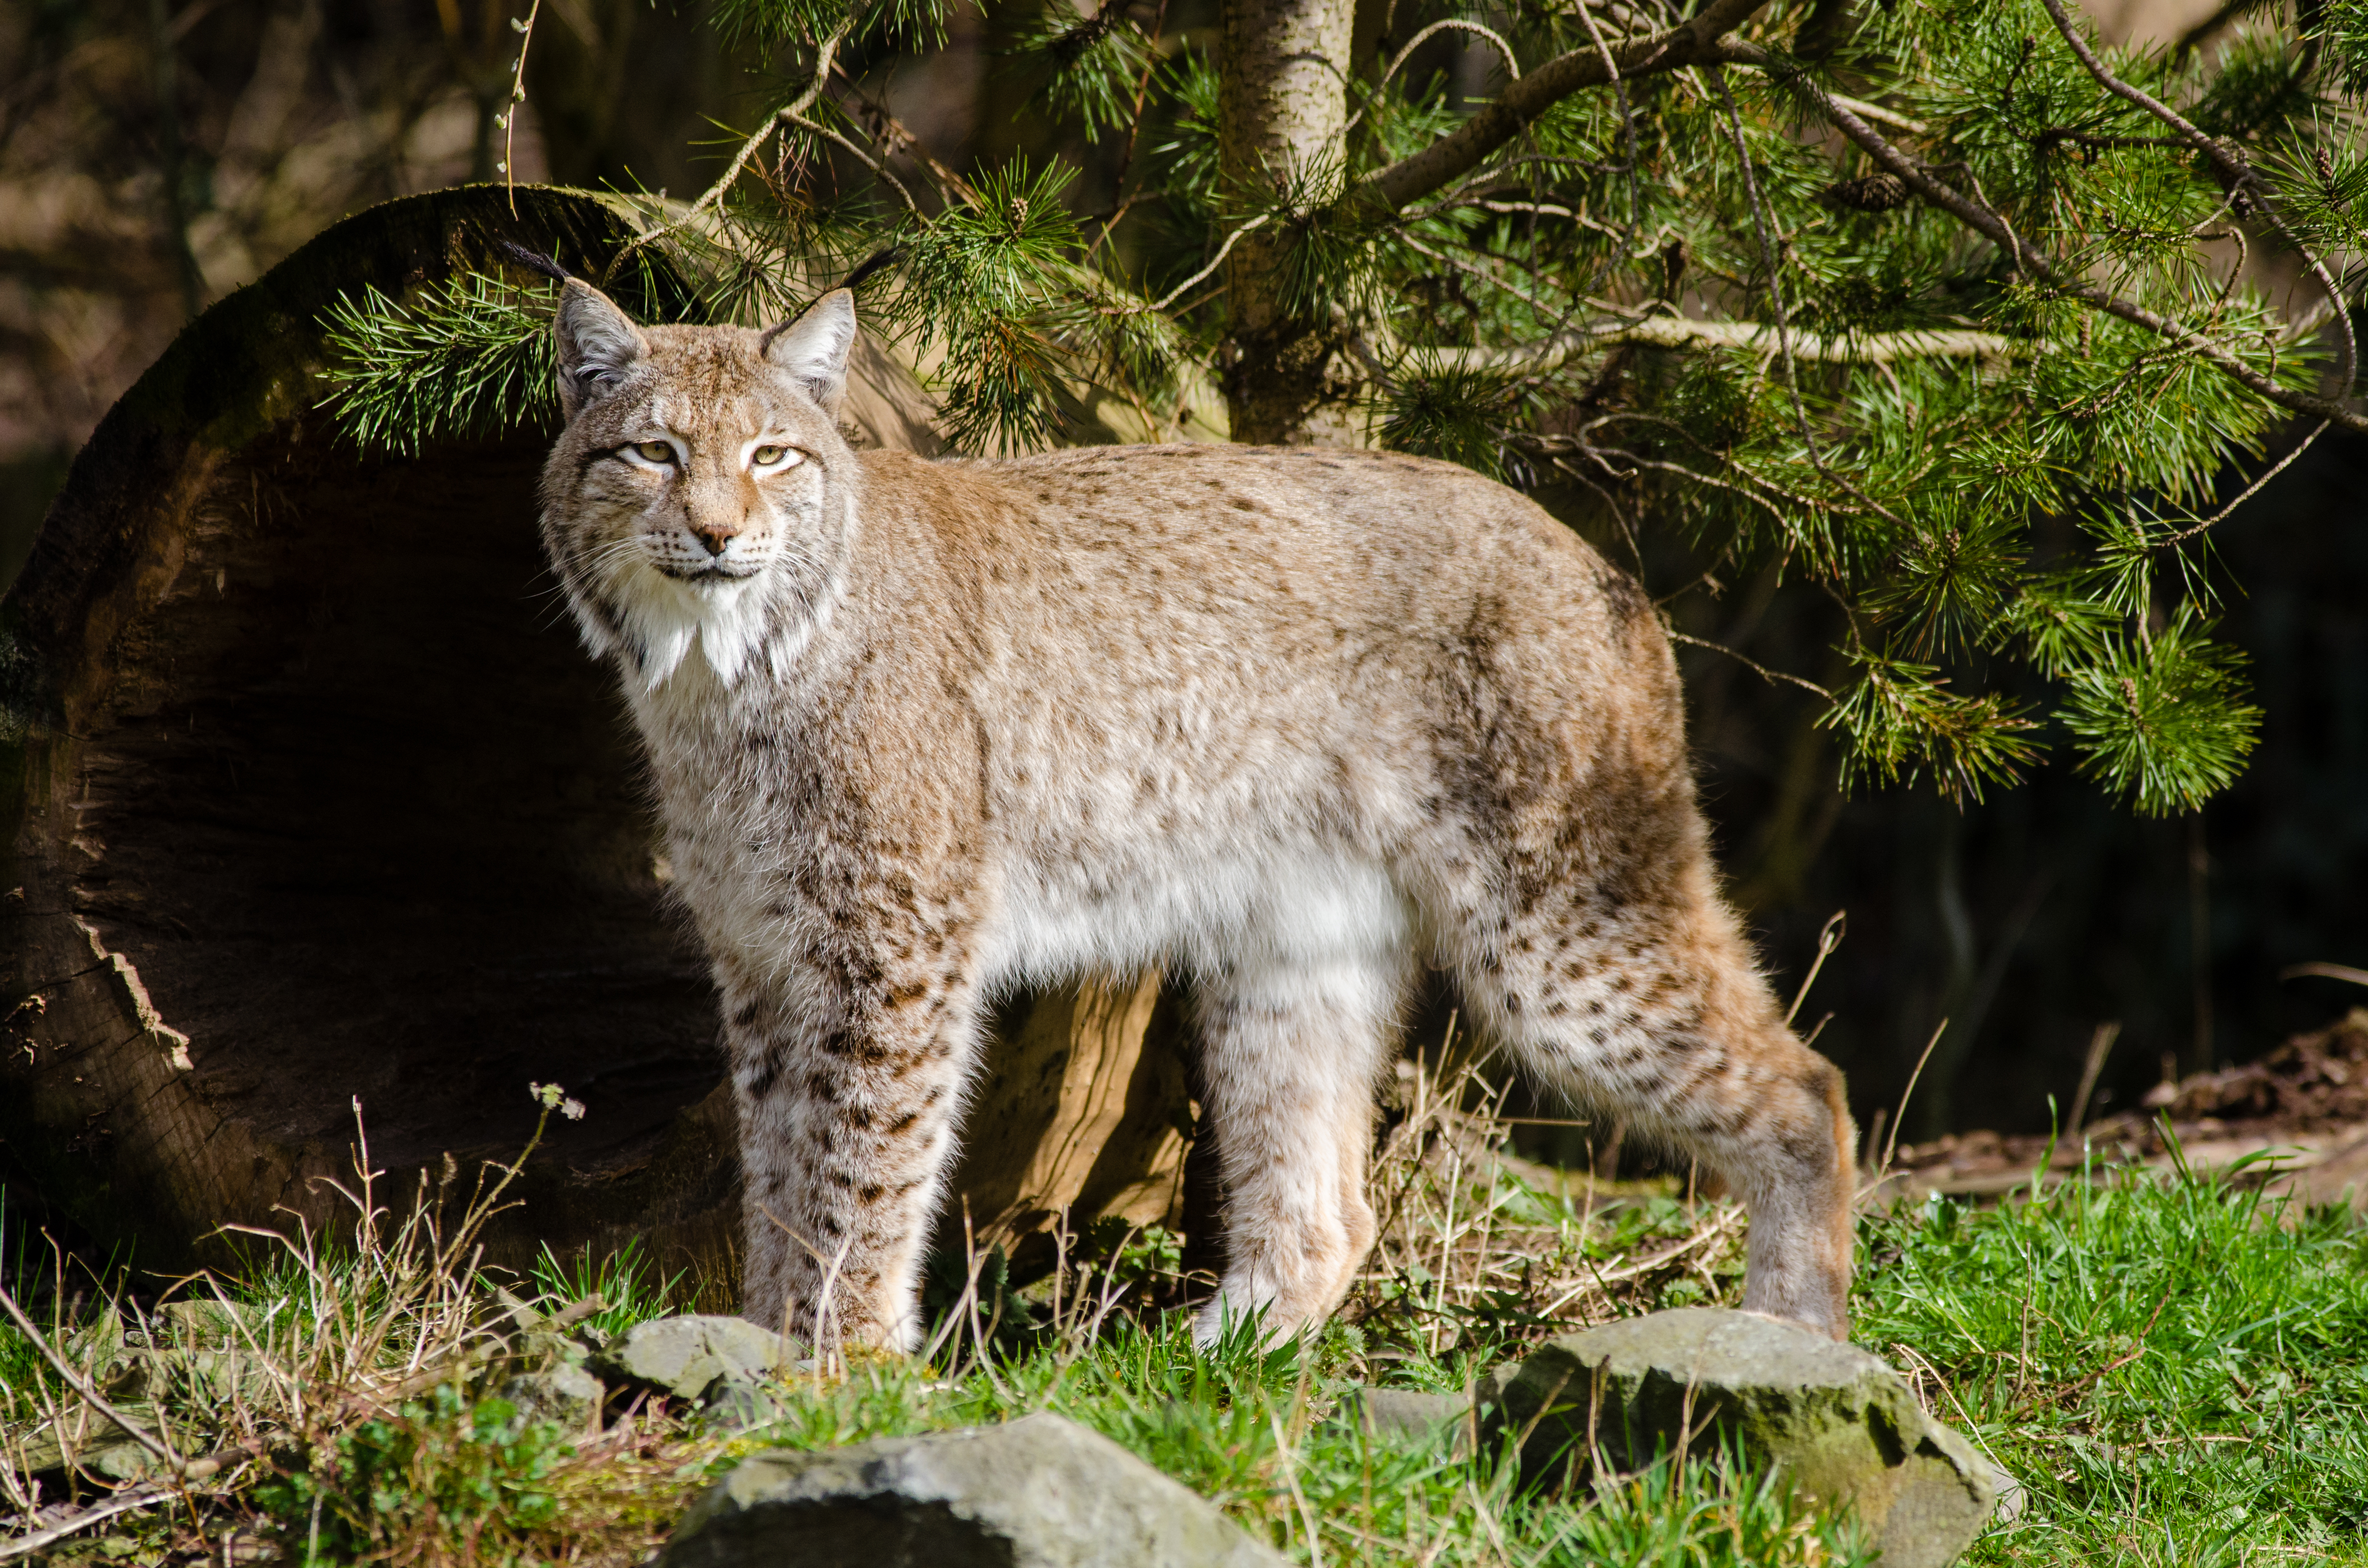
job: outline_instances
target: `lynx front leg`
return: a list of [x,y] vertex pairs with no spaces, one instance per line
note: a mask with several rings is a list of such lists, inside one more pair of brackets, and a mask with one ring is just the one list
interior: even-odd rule
[[1195,1321],[1194,1338],[1205,1346],[1234,1324],[1259,1316],[1267,1335],[1288,1335],[1320,1323],[1338,1302],[1372,1243],[1375,1221],[1362,1189],[1373,1124],[1374,1086],[1397,997],[1397,970],[1392,961],[1360,957],[1242,966],[1201,982],[1200,1009],[1212,1111],[1225,1191],[1227,1264],[1219,1292]]
[[917,1269],[951,1152],[961,1090],[976,1046],[976,1009],[968,979],[948,965],[861,983],[843,967],[809,969],[791,983],[726,989],[725,1005],[744,1166],[744,1316],[811,1343],[848,1343],[909,1351],[917,1345]]

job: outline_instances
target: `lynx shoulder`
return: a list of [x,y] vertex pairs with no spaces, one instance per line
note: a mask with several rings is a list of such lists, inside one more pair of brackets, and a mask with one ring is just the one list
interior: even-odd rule
[[1751,1210],[1747,1307],[1846,1333],[1853,1137],[1837,1071],[1790,1034],[1719,893],[1686,764],[1679,687],[1664,634],[1634,585],[1519,494],[1450,465],[1382,454],[1182,446],[1085,449],[993,464],[850,450],[833,424],[857,323],[843,290],[773,331],[637,326],[594,290],[572,283],[555,325],[565,424],[542,481],[545,544],[590,648],[613,665],[646,746],[677,887],[704,939],[722,1001],[746,1176],[745,1311],[798,1334],[909,1346],[919,1249],[954,1145],[987,1001],[1009,983],[1159,962],[1190,978],[1226,1199],[1226,1271],[1201,1330],[1254,1311],[1285,1332],[1321,1319],[1339,1300],[1373,1235],[1363,1185],[1372,1102],[1415,965],[1450,969],[1470,1013],[1544,1084],[1696,1156]]

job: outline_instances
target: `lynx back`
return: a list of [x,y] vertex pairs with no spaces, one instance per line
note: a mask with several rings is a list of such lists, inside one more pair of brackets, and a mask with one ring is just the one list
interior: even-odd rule
[[1836,1070],[1791,1034],[1718,892],[1686,762],[1679,687],[1665,635],[1637,587],[1520,494],[1451,465],[1383,454],[1183,446],[1083,449],[1008,462],[931,461],[848,449],[833,425],[856,318],[844,290],[774,331],[637,326],[595,290],[572,283],[554,327],[568,422],[544,472],[542,526],[551,558],[593,653],[613,664],[646,748],[678,893],[706,945],[720,994],[745,1154],[746,1313],[803,1335],[912,1346],[916,1271],[980,1047],[983,1007],[1002,986],[1157,963],[1190,981],[1226,1197],[1227,1267],[1200,1331],[1253,1311],[1284,1332],[1318,1321],[1337,1303],[1373,1236],[1363,1189],[1375,1082],[1389,1062],[1410,974],[1424,960],[1451,970],[1472,1016],[1545,1084],[1721,1172],[1752,1213],[1745,1305],[1845,1334],[1853,1137]]

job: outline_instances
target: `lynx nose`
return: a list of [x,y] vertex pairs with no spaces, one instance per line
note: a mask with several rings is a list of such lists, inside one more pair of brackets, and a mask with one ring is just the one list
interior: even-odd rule
[[718,524],[695,522],[689,525],[689,530],[706,549],[712,557],[720,557],[730,540],[741,531],[737,527]]

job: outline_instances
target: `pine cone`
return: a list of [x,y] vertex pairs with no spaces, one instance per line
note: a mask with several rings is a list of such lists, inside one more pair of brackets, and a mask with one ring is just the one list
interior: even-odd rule
[[1891,174],[1877,174],[1834,184],[1820,193],[1819,199],[1828,205],[1863,211],[1889,211],[1904,205],[1909,200],[1909,193],[1902,181]]

